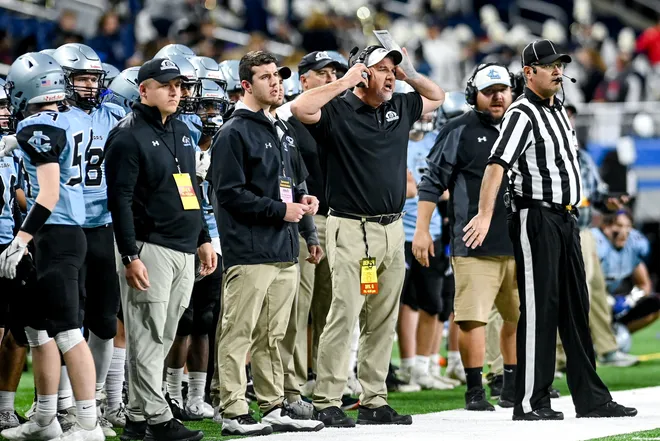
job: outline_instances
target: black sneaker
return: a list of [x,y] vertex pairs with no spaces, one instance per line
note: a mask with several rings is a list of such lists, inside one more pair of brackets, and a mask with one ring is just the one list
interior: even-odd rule
[[485,391],[481,386],[470,388],[465,394],[465,403],[466,401],[465,409],[471,411],[494,411],[495,409],[493,405],[488,402],[486,398]]
[[203,419],[203,415],[197,415],[187,411],[185,407],[177,400],[170,397],[169,393],[166,393],[165,396],[166,400],[169,405],[174,418],[181,421],[199,421]]
[[515,387],[508,387],[502,389],[500,396],[498,400],[498,405],[503,408],[513,408],[515,403]]
[[551,420],[563,420],[564,416],[562,412],[555,411],[548,407],[539,409],[533,411],[522,415],[518,415],[514,413],[512,419],[515,421],[528,421]]
[[396,374],[396,369],[390,362],[388,372],[386,379],[386,385],[388,392],[394,392],[398,391],[400,386],[408,384],[407,383],[398,378]]
[[146,421],[142,421],[136,422],[127,417],[125,426],[122,433],[119,437],[121,441],[127,441],[142,440],[145,438],[147,427]]
[[400,415],[392,408],[388,404],[377,408],[368,408],[363,406],[359,406],[357,424],[374,425],[412,425],[412,415]]
[[501,396],[503,385],[503,375],[496,375],[489,384],[490,392],[490,398],[493,399],[499,398]]
[[609,401],[609,402],[605,404],[600,406],[593,410],[585,414],[576,414],[577,418],[599,418],[622,417],[633,417],[637,415],[637,409],[623,406],[613,401]]
[[355,427],[355,421],[344,413],[341,409],[335,406],[332,406],[319,411],[315,410],[314,415],[315,418],[323,423],[325,427]]
[[360,404],[359,399],[353,397],[349,395],[343,395],[341,401],[342,401],[341,408],[343,411],[354,410],[358,409],[359,405]]
[[550,388],[548,390],[549,395],[551,399],[556,399],[560,397],[561,395],[558,389],[557,389],[552,386],[550,386]]
[[188,429],[179,421],[174,418],[164,423],[152,425],[147,425],[146,434],[143,441],[200,441],[204,436],[202,431]]

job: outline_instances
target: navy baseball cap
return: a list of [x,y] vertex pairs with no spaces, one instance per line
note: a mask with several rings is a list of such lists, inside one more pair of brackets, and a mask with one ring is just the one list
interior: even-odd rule
[[153,79],[162,84],[167,83],[174,79],[180,78],[184,80],[187,78],[183,75],[182,75],[177,65],[167,58],[156,58],[144,63],[140,68],[138,72],[137,82],[140,84],[148,79]]
[[304,56],[298,66],[298,71],[299,75],[303,75],[311,70],[320,70],[332,64],[337,69],[344,69],[341,63],[334,59],[325,51],[314,51]]
[[552,63],[558,60],[560,60],[565,63],[571,63],[572,59],[569,55],[557,52],[555,44],[549,40],[546,39],[542,40],[537,40],[529,44],[523,49],[522,56],[522,66],[530,66],[534,64],[543,65]]

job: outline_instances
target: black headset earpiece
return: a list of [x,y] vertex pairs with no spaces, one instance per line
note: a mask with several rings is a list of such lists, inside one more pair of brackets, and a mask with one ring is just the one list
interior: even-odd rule
[[[361,51],[355,46],[349,55],[349,66],[351,67],[358,63],[366,64],[366,62],[370,54],[377,49],[383,48],[379,45],[370,45]],[[361,82],[356,87],[364,87],[367,85]],[[368,81],[369,77],[369,74],[367,74],[367,78],[364,79]]]
[[537,70],[536,67],[532,67],[533,74],[537,75],[535,74],[537,74]]
[[507,71],[510,79],[510,83],[513,90],[515,82],[515,76],[506,67],[499,63],[495,62],[491,62],[489,63],[483,63],[476,67],[473,73],[468,80],[465,91],[466,101],[470,106],[476,106],[477,101],[477,97],[478,91],[474,83],[475,78],[478,72],[491,66],[497,66],[504,67]]

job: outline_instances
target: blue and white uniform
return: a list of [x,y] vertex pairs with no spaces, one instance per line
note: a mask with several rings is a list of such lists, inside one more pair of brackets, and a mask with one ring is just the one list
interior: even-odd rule
[[8,244],[14,239],[15,221],[14,203],[17,189],[23,188],[23,178],[21,158],[15,151],[11,156],[0,157],[0,245]]

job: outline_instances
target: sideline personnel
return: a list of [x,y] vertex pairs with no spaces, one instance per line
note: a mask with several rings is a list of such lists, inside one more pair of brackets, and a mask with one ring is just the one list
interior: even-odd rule
[[164,360],[175,338],[178,322],[190,300],[194,281],[194,254],[197,249],[202,265],[202,275],[215,271],[217,261],[201,210],[198,186],[192,184],[196,174],[194,151],[189,131],[185,124],[173,117],[180,101],[182,76],[178,67],[168,59],[154,59],[141,66],[138,75],[140,102],[133,105],[133,111],[111,131],[106,146],[106,177],[108,185],[108,204],[112,217],[118,250],[121,256],[117,264],[119,274],[125,267],[125,277],[120,277],[122,302],[125,322],[129,363],[129,401],[125,431],[139,439],[140,435],[161,440],[200,440],[203,436],[202,431],[190,431],[174,418],[161,390]]
[[557,327],[567,354],[567,379],[578,417],[619,417],[636,415],[636,409],[623,407],[613,401],[607,388],[596,373],[595,358],[588,322],[588,294],[575,207],[581,199],[581,179],[577,151],[577,139],[562,103],[556,96],[561,88],[565,64],[571,62],[570,56],[556,52],[555,46],[550,40],[538,40],[527,45],[522,52],[522,63],[527,86],[522,97],[509,107],[498,139],[493,147],[481,186],[478,213],[464,228],[466,246],[474,249],[483,244],[488,232],[504,171],[508,169],[510,193],[504,197],[511,210],[509,231],[514,247],[521,308],[517,337],[518,370],[513,420],[562,420],[564,415],[551,409],[549,391],[554,376],[556,333]]
[[[314,393],[314,403],[319,418],[327,426],[353,427],[356,423],[339,408],[345,385],[351,335],[360,316],[361,328],[358,375],[363,389],[357,423],[374,424],[412,424],[412,417],[398,413],[387,404],[386,382],[400,296],[405,274],[404,249],[404,234],[401,216],[406,197],[408,136],[413,124],[421,115],[437,109],[444,101],[444,91],[430,80],[416,72],[405,51],[387,50],[378,46],[370,46],[360,53],[351,68],[341,80],[305,92],[292,102],[291,109],[294,116],[307,125],[322,149],[321,157],[327,172],[326,193],[330,209],[327,224],[327,254],[331,270],[333,297],[328,317],[319,344],[317,384]],[[405,94],[393,94],[396,79],[407,81],[416,91]],[[364,82],[365,86],[349,91]]]

